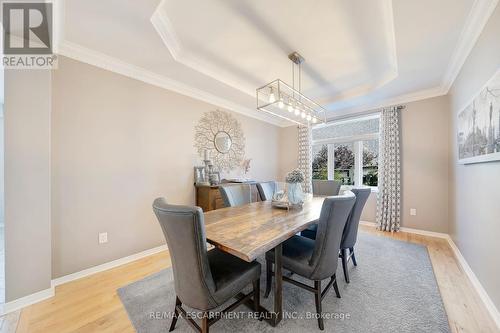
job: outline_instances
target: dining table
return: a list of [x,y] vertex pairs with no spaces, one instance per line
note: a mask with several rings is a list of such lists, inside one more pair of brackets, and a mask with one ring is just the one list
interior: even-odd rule
[[272,201],[261,201],[239,206],[223,208],[204,213],[205,225],[207,242],[222,250],[250,263],[258,258],[263,258],[266,252],[274,249],[274,276],[275,280],[274,289],[274,307],[272,311],[262,308],[269,316],[269,320],[272,326],[276,326],[283,318],[283,297],[282,286],[283,282],[282,271],[282,243],[296,234],[307,228],[319,218],[324,197],[315,197],[308,195],[301,207],[285,209],[272,206]]

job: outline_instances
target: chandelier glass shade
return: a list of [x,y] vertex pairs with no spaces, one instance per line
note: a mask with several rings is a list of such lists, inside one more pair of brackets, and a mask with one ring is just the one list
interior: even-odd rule
[[279,79],[277,79],[256,90],[257,102],[257,109],[301,125],[308,125],[325,123],[326,111],[322,106],[305,96],[301,93]]
[[[277,79],[261,87],[256,89],[257,109],[298,124],[307,126],[326,122],[326,110],[320,105],[307,97],[301,93],[301,64],[306,60],[297,52],[293,52],[287,56],[292,62],[292,87],[281,80]],[[298,67],[298,90],[295,89],[295,68]]]

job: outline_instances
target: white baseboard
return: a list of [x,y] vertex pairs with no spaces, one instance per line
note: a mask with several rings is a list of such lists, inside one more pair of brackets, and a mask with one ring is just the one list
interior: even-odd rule
[[39,302],[54,296],[55,294],[55,287],[59,285],[79,279],[100,272],[123,265],[142,258],[167,250],[167,245],[163,245],[150,249],[125,257],[96,266],[77,272],[54,279],[51,282],[51,287],[47,289],[34,293],[0,305],[0,316],[20,309]]
[[[449,235],[445,233],[442,233],[429,231],[418,229],[404,227],[400,227],[400,231],[410,233],[427,236],[432,237],[447,239],[449,239]],[[375,227],[378,225],[374,222],[364,221],[360,221],[360,225],[371,226]]]
[[55,289],[53,286],[49,288],[17,299],[0,305],[0,316],[10,313],[25,307],[42,301],[49,298],[53,297],[55,293]]
[[[433,237],[441,238],[446,240],[450,246],[460,265],[466,274],[491,316],[500,330],[500,313],[473,271],[450,236],[449,234],[428,231],[410,228],[401,227],[400,231],[416,234]],[[378,225],[374,222],[360,221],[361,225],[376,227]]]
[[430,231],[425,231],[425,230],[410,228],[402,227],[401,226],[400,231],[410,233],[426,236],[439,238],[448,239],[449,239],[449,235],[445,233],[436,232]]
[[376,227],[378,225],[375,222],[363,221],[358,222],[361,224],[359,225],[363,225],[372,227]]
[[162,245],[157,247],[140,252],[126,257],[121,258],[96,266],[77,272],[60,277],[52,280],[51,286],[53,287],[76,280],[107,270],[129,263],[160,252],[167,250],[167,245]]
[[451,237],[448,237],[448,242],[454,253],[458,261],[461,266],[479,295],[482,301],[496,324],[498,329],[500,330],[500,313],[482,285],[478,279],[454,242]]

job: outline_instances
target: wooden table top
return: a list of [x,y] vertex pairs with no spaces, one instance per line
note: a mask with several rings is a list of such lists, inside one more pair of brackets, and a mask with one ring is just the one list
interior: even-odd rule
[[215,210],[204,213],[205,219],[207,241],[215,246],[244,260],[250,262],[314,223],[319,217],[324,197],[311,197],[306,199],[302,209],[292,209],[288,210],[272,207],[271,201],[256,202],[246,205]]

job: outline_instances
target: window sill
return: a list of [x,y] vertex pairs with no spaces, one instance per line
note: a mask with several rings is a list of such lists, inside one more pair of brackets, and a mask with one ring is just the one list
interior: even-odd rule
[[341,187],[341,191],[350,190],[354,189],[355,188],[369,188],[371,189],[371,193],[379,193],[379,191],[378,187],[368,186],[364,186],[346,185],[342,185]]

